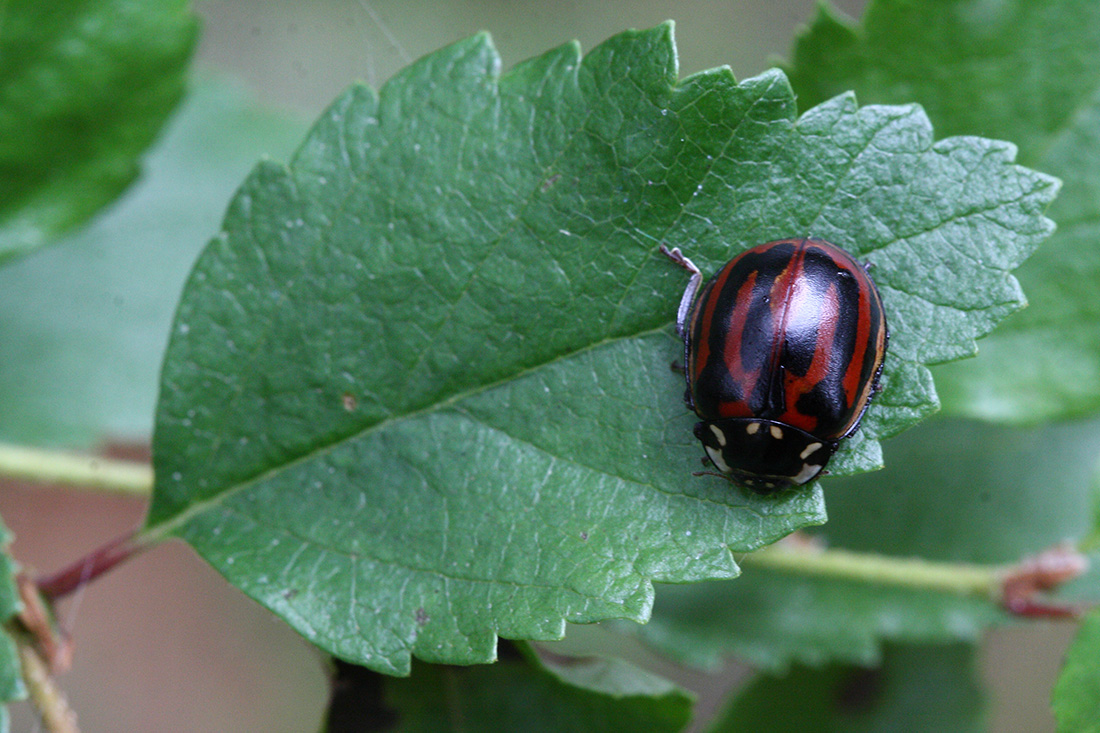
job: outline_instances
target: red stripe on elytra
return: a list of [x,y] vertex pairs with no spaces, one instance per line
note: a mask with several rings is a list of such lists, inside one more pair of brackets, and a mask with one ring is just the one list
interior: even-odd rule
[[[719,407],[720,417],[747,417],[752,414],[747,401],[751,387],[759,377],[761,369],[749,370],[744,364],[740,350],[741,338],[726,338],[722,364],[732,378],[741,385],[742,400],[738,401],[731,400],[723,401]],[[727,334],[742,334],[748,323],[750,309],[752,305],[752,294],[756,287],[757,271],[752,271],[747,276],[735,296],[735,304],[725,325]]]
[[707,337],[711,332],[716,299],[715,293],[720,292],[728,276],[728,267],[725,267],[705,289],[696,305],[689,331],[694,342],[694,353],[693,360],[688,366],[688,372],[692,378],[692,386],[697,385],[702,371],[710,358],[710,343]]
[[788,372],[785,376],[786,386],[784,421],[807,432],[812,432],[818,427],[820,416],[806,414],[798,409],[798,401],[804,395],[811,392],[819,384],[826,380],[832,368],[832,360],[840,317],[840,293],[835,284],[831,284],[825,292],[818,294],[813,292],[813,288],[805,286],[806,293],[795,293],[792,300],[799,298],[807,299],[816,295],[820,298],[816,338],[813,356],[807,373],[803,376],[794,375]]
[[779,419],[789,423],[789,418],[797,413],[792,407],[793,403],[789,401],[788,393],[789,381],[782,375],[785,370],[779,370],[786,341],[789,317],[794,299],[798,294],[795,290],[803,272],[806,252],[806,240],[804,239],[797,244],[794,253],[780,273],[776,277],[769,295],[771,307],[779,310],[774,313],[777,339],[774,340],[769,358],[768,372],[773,378],[783,380],[770,388],[780,387],[782,393],[773,405],[777,407],[782,405],[786,414]]
[[[869,287],[860,287],[860,293],[856,336],[854,340],[854,352],[843,377],[842,382],[845,395],[845,404],[850,405],[852,409],[852,416],[860,415],[862,404],[869,395],[870,379],[864,386],[863,393],[859,394],[860,381],[865,371],[867,359],[874,357],[868,351],[871,324],[872,320]],[[839,432],[844,433],[851,425],[846,423]]]
[[[869,400],[875,385],[874,375],[878,370],[885,352],[885,337],[886,331],[883,321],[884,316],[881,300],[867,277],[867,282],[861,289],[859,327],[855,344],[861,351],[854,355],[844,379],[846,394],[854,393],[859,386],[859,382],[866,375],[862,391],[849,403],[853,409],[850,421],[844,428],[844,432],[850,430],[853,422],[861,416],[865,405]],[[872,313],[877,313],[877,318],[873,317]],[[875,343],[870,343],[873,335]],[[871,332],[872,326],[876,332]]]

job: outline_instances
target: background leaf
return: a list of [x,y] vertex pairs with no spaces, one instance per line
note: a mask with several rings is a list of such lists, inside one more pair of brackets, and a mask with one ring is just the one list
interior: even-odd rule
[[227,200],[259,156],[289,153],[305,125],[256,106],[241,89],[221,80],[210,79],[196,84],[146,160],[144,177],[110,210],[64,242],[11,263],[0,270],[0,346],[0,394],[4,394],[4,408],[0,413],[0,439],[12,442],[86,447],[113,440],[145,442],[151,437],[159,368],[179,293],[204,240],[216,231]]
[[1031,306],[982,341],[978,358],[936,369],[936,383],[948,413],[1021,423],[1088,414],[1100,407],[1100,331],[1094,327],[1100,315],[1100,142],[1100,5],[1086,0],[1018,0],[990,3],[979,0],[915,3],[898,0],[874,0],[859,25],[841,19],[823,6],[809,31],[798,40],[789,72],[801,104],[815,104],[841,91],[854,90],[862,103],[920,102],[940,134],[977,134],[1010,140],[1019,146],[1021,162],[1062,178],[1066,186],[1048,214],[1058,223],[1058,233],[1018,273]]
[[715,733],[753,730],[762,733],[797,730],[830,731],[837,733],[902,730],[917,733],[983,731],[983,696],[974,674],[974,647],[960,644],[947,646],[890,646],[881,668],[868,669],[834,665],[821,669],[801,667],[784,676],[761,676],[738,695],[727,712],[708,729]]
[[1052,708],[1058,723],[1060,733],[1080,733],[1100,731],[1100,612],[1094,611],[1085,618],[1067,655],[1065,666],[1054,688],[1052,698]]
[[1100,446],[1100,421],[1093,419],[1021,429],[992,426],[962,420],[938,420],[891,441],[890,466],[872,482],[865,477],[851,477],[838,482],[830,496],[832,515],[826,534],[829,544],[855,550],[939,560],[992,564],[1012,562],[1061,542],[1088,537],[1093,522],[1091,480]]
[[922,642],[978,641],[987,627],[1008,621],[1008,615],[987,599],[895,587],[870,581],[863,582],[806,577],[791,573],[746,566],[742,577],[734,581],[678,586],[659,586],[652,622],[637,631],[647,643],[689,665],[717,670],[726,657],[733,656],[766,670],[784,671],[792,661],[813,666],[836,662],[870,665],[880,663],[883,640]]
[[[16,614],[20,613],[23,607],[16,585],[16,575],[19,567],[9,553],[12,535],[6,526],[0,521],[0,623],[4,628],[0,635],[0,703],[7,703],[27,698],[27,692],[23,679],[22,665],[15,640],[9,633],[8,628]],[[0,730],[6,730],[8,726],[8,713],[6,707],[0,705]]]
[[0,44],[0,155],[0,261],[45,244],[87,219],[116,197],[138,174],[137,162],[183,94],[185,68],[197,36],[197,22],[185,1],[81,0],[46,7],[31,0],[13,0],[4,4]]
[[496,636],[536,639],[560,637],[565,623],[648,616],[655,581],[679,582],[736,575],[730,551],[748,551],[824,518],[816,488],[766,500],[689,473],[699,463],[678,377],[668,369],[680,350],[670,328],[684,274],[655,252],[661,240],[682,244],[709,269],[749,244],[803,232],[861,246],[887,301],[893,333],[883,392],[833,468],[838,474],[872,467],[879,457],[875,436],[898,431],[935,407],[925,363],[968,353],[973,339],[1018,305],[1016,284],[1008,273],[1050,228],[1039,213],[1056,189],[1052,180],[1013,165],[1010,147],[974,138],[932,143],[927,119],[914,107],[859,109],[843,96],[796,118],[790,88],[776,71],[737,85],[726,70],[702,73],[677,84],[670,26],[613,37],[582,60],[568,45],[498,75],[499,59],[483,35],[421,59],[375,94],[355,86],[322,117],[288,167],[261,163],[236,196],[220,235],[200,257],[181,302],[163,371],[154,448],[157,485],[146,537],[182,536],[230,580],[333,654],[385,672],[407,673],[410,652],[425,660],[467,663],[492,660]]
[[[692,695],[663,679],[620,660],[593,658],[540,658],[525,646],[504,645],[502,660],[493,666],[463,667],[416,664],[409,679],[396,680],[338,662],[338,689],[344,688],[329,712],[327,732],[361,731],[368,722],[378,722],[377,730],[428,731],[462,730],[587,731],[681,731],[691,718]],[[369,700],[369,710],[353,707]]]
[[[1100,442],[1100,421],[1081,422],[1023,430],[958,421],[938,420],[918,427],[888,443],[888,465],[882,472],[829,482],[830,522],[818,532],[828,545],[863,552],[959,563],[1009,564],[1061,542],[1084,538],[1092,532],[1091,480]],[[882,641],[921,642],[976,641],[984,630],[1011,619],[989,599],[893,588],[878,583],[807,577],[747,565],[738,581],[659,588],[651,622],[635,632],[651,645],[683,661],[714,668],[724,656],[737,655],[765,668],[783,669],[792,662],[815,665],[830,661],[876,664]],[[1097,599],[1095,574],[1076,583],[1070,597],[1094,603]]]

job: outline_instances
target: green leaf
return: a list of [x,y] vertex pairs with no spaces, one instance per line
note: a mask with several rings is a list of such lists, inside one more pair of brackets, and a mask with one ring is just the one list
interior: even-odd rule
[[881,668],[870,669],[833,665],[820,669],[800,667],[783,677],[761,676],[740,693],[726,712],[709,730],[713,733],[752,731],[759,733],[790,731],[829,731],[835,733],[906,731],[910,733],[984,731],[983,696],[975,675],[975,648],[962,644],[939,647],[890,647]]
[[[543,659],[521,644],[519,654],[506,647],[506,658],[490,666],[466,667],[416,664],[409,679],[383,678],[364,669],[337,664],[339,694],[329,712],[327,731],[377,729],[410,731],[551,731],[681,731],[691,718],[693,696],[664,679],[617,659],[559,657]],[[364,709],[364,699],[375,702]],[[369,729],[367,723],[379,724]]]
[[[201,256],[183,295],[164,365],[154,444],[157,485],[145,537],[182,536],[232,582],[333,654],[381,671],[407,673],[410,653],[428,661],[491,661],[496,638],[559,638],[566,622],[648,618],[654,583],[734,577],[732,553],[751,550],[825,517],[815,487],[774,498],[756,497],[714,477],[691,477],[701,455],[681,400],[683,381],[668,368],[682,351],[671,331],[684,274],[656,252],[660,241],[681,244],[709,270],[752,243],[801,234],[860,243],[884,295],[894,331],[883,386],[860,431],[831,465],[835,474],[865,470],[879,463],[878,436],[900,430],[936,407],[926,363],[972,351],[972,340],[1017,306],[1017,287],[1007,273],[1050,228],[1039,212],[1055,191],[1052,180],[1013,165],[1007,145],[959,138],[932,145],[928,122],[916,107],[858,109],[851,97],[840,97],[795,119],[793,95],[776,71],[737,84],[725,69],[677,81],[671,27],[613,37],[582,60],[572,44],[499,74],[500,59],[483,35],[425,57],[375,93],[354,86],[324,114],[288,166],[262,162],[243,185],[218,236]],[[935,261],[933,278],[918,264]]]
[[1052,707],[1060,733],[1095,733],[1100,730],[1100,611],[1093,611],[1083,621],[1072,644],[1067,653],[1065,665],[1055,685],[1052,695]]
[[1066,186],[1049,213],[1058,225],[1058,232],[1018,273],[1031,306],[982,341],[978,359],[937,368],[935,380],[948,413],[1023,423],[1090,413],[1100,407],[1100,331],[1094,326],[1100,317],[1100,166],[1100,5],[1089,0],[910,2],[906,0],[874,0],[860,25],[850,24],[823,7],[810,30],[797,41],[790,75],[801,104],[814,104],[841,91],[854,90],[862,102],[895,103],[917,101],[925,107],[939,134],[977,134],[1008,139],[1019,145],[1021,162],[1060,177]]
[[240,90],[223,81],[209,80],[195,86],[147,158],[144,177],[105,214],[61,244],[40,251],[0,268],[0,384],[5,406],[0,413],[0,440],[22,443],[89,446],[111,440],[148,441],[152,431],[159,368],[178,295],[204,240],[217,229],[226,201],[261,154],[290,152],[305,126],[259,108]]
[[888,468],[876,475],[839,479],[830,492],[830,521],[826,533],[829,544],[853,550],[936,560],[990,564],[1010,563],[1059,543],[1088,537],[1093,527],[1091,480],[1100,448],[1100,419],[1025,428],[993,426],[962,420],[935,420],[891,441]]
[[138,157],[145,151],[182,95],[185,69],[197,36],[197,20],[184,0],[76,0],[51,6],[48,11],[32,0],[14,0],[4,3],[0,42],[0,177],[0,261],[41,246],[79,224],[110,202],[138,175]]
[[[6,526],[0,521],[0,624],[5,628],[0,634],[0,702],[10,702],[27,698],[27,691],[23,681],[22,666],[15,640],[6,629],[17,614],[22,611],[22,602],[19,596],[15,579],[19,567],[9,553],[9,549],[13,536]],[[0,730],[6,730],[8,715],[6,708],[0,705],[1,722]]]
[[718,669],[726,656],[735,656],[763,669],[782,671],[793,662],[817,666],[834,661],[868,665],[880,663],[883,640],[929,643],[978,640],[987,627],[1007,621],[1008,615],[988,599],[894,586],[870,579],[863,581],[808,577],[793,573],[746,566],[743,576],[735,581],[679,586],[659,586],[651,622],[636,631],[645,642],[681,661],[694,666]]
[[[1089,552],[1083,553],[1088,566],[1084,573],[1059,587],[1056,596],[1059,600],[1071,604],[1092,605],[1100,598],[1100,551],[1094,548]],[[1078,542],[1078,546],[1087,545],[1088,541]]]
[[[820,531],[828,545],[867,553],[959,563],[1010,564],[1065,540],[1081,539],[1091,533],[1091,480],[1100,442],[1100,420],[1022,429],[936,419],[888,443],[886,469],[878,473],[838,480],[829,486],[830,523]],[[791,661],[815,665],[830,661],[876,663],[882,641],[924,642],[973,641],[987,628],[1010,620],[992,598],[961,596],[939,590],[895,587],[877,577],[849,580],[755,567],[746,560],[744,574],[735,582],[659,587],[651,622],[634,633],[660,650],[692,665],[715,667],[727,654],[742,657],[763,668],[784,669]],[[1065,598],[1096,603],[1099,574],[1094,572],[1066,589]]]

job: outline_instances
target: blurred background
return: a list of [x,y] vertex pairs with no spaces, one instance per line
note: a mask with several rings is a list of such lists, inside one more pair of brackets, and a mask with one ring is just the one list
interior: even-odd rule
[[[442,0],[438,2],[401,2],[397,0],[317,0],[305,3],[282,0],[199,3],[197,7],[205,22],[199,62],[239,76],[268,103],[301,111],[312,118],[351,81],[360,80],[377,87],[399,69],[417,57],[482,30],[489,31],[506,67],[569,41],[578,40],[585,51],[622,29],[651,27],[669,19],[675,20],[681,75],[728,64],[739,79],[772,67],[775,57],[786,56],[795,31],[812,17],[816,0],[606,0],[600,3],[559,0],[526,3],[515,0]],[[834,4],[853,17],[859,17],[865,0],[843,0]]]
[[[440,0],[422,3],[392,0],[226,0],[195,3],[204,24],[196,66],[197,78],[229,75],[279,122],[282,138],[259,151],[284,161],[309,122],[348,84],[359,79],[376,87],[414,58],[478,31],[489,30],[506,67],[575,38],[585,51],[619,31],[675,20],[681,75],[728,64],[739,78],[754,75],[788,55],[795,32],[814,14],[816,0],[620,0],[590,3],[551,0],[529,4],[512,0]],[[61,608],[61,621],[75,635],[76,655],[73,670],[61,679],[85,731],[226,731],[316,731],[327,696],[322,658],[283,624],[225,583],[184,545],[171,542],[113,571]],[[6,484],[0,487],[0,514],[16,535],[14,554],[27,568],[52,572],[135,525],[143,516],[144,501]],[[991,689],[991,729],[1004,732],[1054,730],[1048,707],[1049,689],[1073,629],[1069,624],[1038,624],[995,632],[984,645],[983,672]],[[712,710],[731,681],[748,673],[732,665],[718,677],[683,671],[668,665],[659,670],[701,693],[700,717]],[[215,202],[202,234],[180,255],[180,267],[163,287],[179,289],[188,264],[215,229],[232,185]],[[605,635],[577,629],[568,642],[572,652],[606,642]],[[33,719],[23,705],[15,707],[14,730],[35,730]],[[860,16],[863,0],[838,0],[834,4],[852,17]],[[124,454],[146,458],[145,447],[128,434]],[[252,153],[234,180],[240,181],[257,155]],[[637,648],[631,649],[635,659],[654,661]],[[144,180],[127,197],[140,197]]]

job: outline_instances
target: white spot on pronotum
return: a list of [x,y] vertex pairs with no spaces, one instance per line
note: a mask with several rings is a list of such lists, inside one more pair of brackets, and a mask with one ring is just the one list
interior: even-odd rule
[[783,437],[783,431],[779,427],[775,425],[769,426],[769,431],[772,437],[777,440],[781,440]]
[[710,446],[705,446],[706,451],[711,460],[720,471],[724,473],[728,473],[732,470],[725,461],[720,451]]
[[822,447],[822,444],[818,442],[815,442],[808,445],[800,454],[800,458],[804,460],[810,455],[815,452]]
[[821,469],[821,465],[811,464],[804,464],[802,470],[793,478],[793,482],[798,485],[806,483],[818,474]]
[[748,435],[754,435],[759,431],[760,427],[760,422],[750,422],[746,427],[746,431]]
[[713,424],[708,425],[715,436],[720,446],[725,447],[727,442],[726,437],[722,430]]

